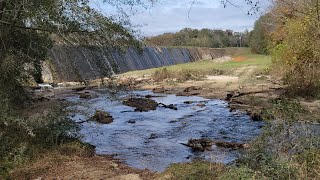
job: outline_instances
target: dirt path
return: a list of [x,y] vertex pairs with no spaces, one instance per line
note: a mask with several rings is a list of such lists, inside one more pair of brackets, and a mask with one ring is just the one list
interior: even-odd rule
[[139,180],[146,179],[144,180],[154,179],[155,174],[147,170],[139,170],[131,168],[123,164],[122,162],[111,157],[105,156],[81,157],[75,156],[75,157],[63,159],[52,159],[50,160],[46,158],[35,163],[26,168],[20,169],[12,174],[12,179],[35,179],[39,180],[54,179],[76,179],[95,180],[99,179],[110,180]]

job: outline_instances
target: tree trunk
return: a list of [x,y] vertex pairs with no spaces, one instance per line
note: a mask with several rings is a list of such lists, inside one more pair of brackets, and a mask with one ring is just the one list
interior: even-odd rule
[[2,18],[5,6],[5,0],[0,0],[0,21]]

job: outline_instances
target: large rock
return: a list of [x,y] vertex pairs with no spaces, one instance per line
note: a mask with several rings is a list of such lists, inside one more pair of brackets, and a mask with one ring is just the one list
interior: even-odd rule
[[92,120],[102,124],[109,124],[113,122],[113,117],[108,113],[100,110],[96,110],[95,114],[94,115],[91,119]]
[[130,99],[123,101],[123,104],[128,106],[136,108],[135,111],[144,112],[146,112],[152,110],[156,110],[158,103],[155,101],[151,99],[143,98],[130,98]]
[[184,144],[187,146],[192,148],[192,150],[196,151],[200,151],[211,150],[212,145],[214,144],[212,140],[204,138],[200,138],[202,139],[190,139],[187,144]]
[[229,148],[234,149],[245,149],[249,148],[249,145],[248,144],[244,144],[235,142],[230,142],[218,141],[214,143],[216,144],[215,145],[219,147]]
[[249,148],[249,146],[248,144],[244,144],[235,142],[215,141],[210,139],[204,138],[200,138],[202,139],[190,139],[187,144],[182,144],[191,148],[195,151],[202,151],[211,150],[213,144],[219,147],[228,148],[235,150],[238,149],[245,149]]

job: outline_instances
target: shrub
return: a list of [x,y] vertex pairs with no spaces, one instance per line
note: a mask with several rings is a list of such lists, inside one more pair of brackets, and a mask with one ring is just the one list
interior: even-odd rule
[[215,69],[207,70],[190,70],[182,69],[184,70],[179,70],[173,71],[175,70],[169,70],[166,68],[162,68],[160,69],[155,71],[152,76],[155,81],[158,82],[168,79],[176,79],[176,81],[180,82],[184,82],[190,80],[199,80],[203,78],[205,78],[206,75],[220,75],[224,73],[222,72],[224,71]]
[[[319,97],[320,93],[320,48],[319,44],[320,40],[320,32],[319,28],[320,24],[319,17],[319,4],[315,1],[302,1],[303,3],[294,8],[299,8],[297,9],[293,9],[291,14],[288,14],[288,8],[292,8],[294,7],[287,7],[279,1],[277,10],[285,16],[288,16],[284,19],[281,19],[281,27],[280,24],[278,30],[273,33],[273,41],[275,46],[272,51],[273,51],[274,72],[280,72],[285,84],[288,85],[288,92],[293,95],[297,95],[313,97]],[[286,7],[284,9],[280,6]]]
[[38,157],[43,153],[49,150],[55,149],[61,145],[70,142],[75,142],[77,137],[76,133],[78,129],[77,125],[72,120],[67,117],[60,104],[56,104],[49,112],[37,117],[22,118],[22,117],[13,116],[7,111],[1,111],[0,114],[0,155],[0,168],[1,170],[0,177],[8,175],[9,170],[25,163],[33,160]]

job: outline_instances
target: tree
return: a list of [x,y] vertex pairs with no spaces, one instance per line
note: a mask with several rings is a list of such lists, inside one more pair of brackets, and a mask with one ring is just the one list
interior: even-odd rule
[[288,85],[288,89],[291,94],[298,95],[316,97],[320,97],[320,15],[320,0],[277,0],[273,9],[272,8],[273,20],[272,22],[275,27],[271,37],[274,48],[272,49],[273,57],[274,70],[283,78],[284,82]]
[[253,31],[250,34],[249,39],[249,43],[253,53],[266,54],[267,54],[268,50],[268,46],[270,39],[270,33],[272,32],[269,32],[267,26],[270,15],[268,14],[261,16],[255,23]]
[[[40,63],[47,56],[47,52],[52,46],[54,42],[59,43],[67,43],[71,45],[97,45],[118,48],[126,46],[138,46],[138,42],[133,35],[133,31],[125,27],[129,24],[125,22],[118,22],[111,18],[104,15],[91,7],[88,0],[0,0],[0,97],[1,104],[19,104],[27,96],[22,94],[24,93],[22,86],[28,84],[27,82],[33,75],[38,82],[39,80]],[[141,1],[131,0],[118,1],[108,0],[106,2],[115,6],[120,4],[133,5],[137,5]]]

